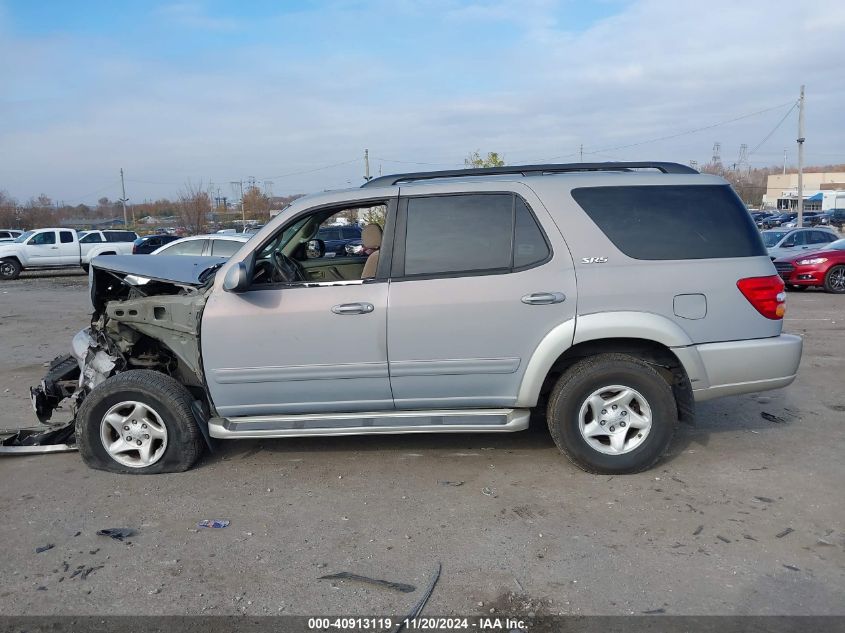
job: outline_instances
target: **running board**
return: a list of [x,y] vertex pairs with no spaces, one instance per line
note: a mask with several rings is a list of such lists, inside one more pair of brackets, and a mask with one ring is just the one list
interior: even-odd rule
[[276,416],[251,416],[224,418],[211,418],[208,423],[210,436],[216,438],[234,439],[241,438],[270,438],[380,434],[506,432],[520,431],[528,428],[530,409],[467,409],[463,410],[440,410],[288,415]]

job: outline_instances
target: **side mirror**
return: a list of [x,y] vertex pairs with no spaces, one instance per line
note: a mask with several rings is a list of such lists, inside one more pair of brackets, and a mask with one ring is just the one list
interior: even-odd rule
[[320,239],[311,239],[306,246],[306,257],[309,259],[318,259],[324,257],[326,250],[325,242]]
[[228,269],[223,282],[223,289],[228,292],[238,293],[247,290],[250,284],[247,266],[242,262],[238,262],[237,264]]

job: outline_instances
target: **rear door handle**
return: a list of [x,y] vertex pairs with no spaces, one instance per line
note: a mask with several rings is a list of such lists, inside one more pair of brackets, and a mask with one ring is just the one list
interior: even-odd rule
[[566,298],[564,294],[559,292],[541,292],[524,295],[521,299],[522,302],[529,305],[540,305],[555,304],[563,302]]
[[354,303],[334,305],[331,309],[332,312],[339,315],[348,315],[365,314],[373,312],[374,307],[371,303]]

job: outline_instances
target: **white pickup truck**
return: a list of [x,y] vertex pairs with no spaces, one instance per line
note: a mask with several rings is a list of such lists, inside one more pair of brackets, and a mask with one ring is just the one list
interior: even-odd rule
[[122,230],[88,231],[78,233],[74,229],[54,228],[45,228],[25,232],[13,241],[0,243],[0,279],[9,280],[16,279],[22,270],[31,269],[53,269],[81,267],[87,271],[91,259],[99,255],[116,255],[131,254],[134,240],[138,237],[136,233]]

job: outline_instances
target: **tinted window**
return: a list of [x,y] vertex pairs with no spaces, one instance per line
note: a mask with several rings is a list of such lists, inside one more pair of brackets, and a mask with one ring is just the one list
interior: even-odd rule
[[813,231],[810,236],[809,241],[810,244],[825,244],[833,241],[837,238],[829,233],[822,231]]
[[334,228],[331,229],[327,228],[323,228],[318,231],[318,238],[325,241],[332,240],[337,240],[341,239],[340,234],[340,229]]
[[487,195],[463,195],[408,199],[405,253],[405,275],[413,275],[452,272],[465,272],[495,269],[509,269],[511,265],[511,244],[513,232],[513,196],[509,194],[491,194]]
[[102,241],[102,239],[100,235],[96,233],[88,233],[80,239],[80,243],[98,243]]
[[361,236],[361,232],[360,228],[356,227],[347,227],[342,229],[341,233],[343,239],[359,239]]
[[202,255],[203,250],[207,240],[187,240],[187,241],[176,243],[163,249],[157,254],[164,255]]
[[697,185],[691,186],[619,186],[580,188],[572,190],[572,194],[576,201],[620,251],[633,258],[651,260],[692,259],[759,256],[766,255],[759,234],[741,201],[728,186]]
[[229,257],[239,250],[243,243],[235,240],[212,240],[212,248],[211,255],[222,257]]
[[55,233],[52,231],[48,231],[50,232],[41,233],[34,236],[29,244],[43,245],[48,244],[55,244],[56,240],[55,237]]
[[107,242],[130,242],[134,241],[137,237],[135,233],[126,231],[110,231],[105,233]]
[[516,196],[514,214],[514,245],[513,264],[514,268],[520,268],[540,262],[548,258],[551,253],[541,230],[524,201]]
[[73,233],[69,231],[60,231],[60,239],[61,243],[73,243],[74,239]]

